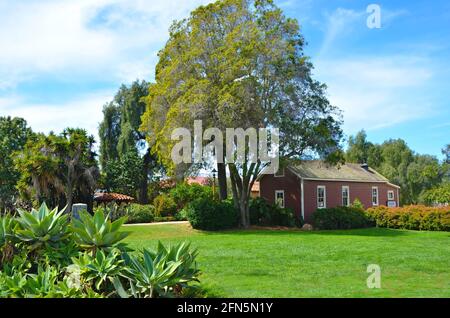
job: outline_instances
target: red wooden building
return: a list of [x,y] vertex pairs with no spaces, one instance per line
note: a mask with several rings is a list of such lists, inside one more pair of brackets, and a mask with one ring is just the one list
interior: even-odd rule
[[302,216],[306,223],[310,223],[312,214],[318,209],[340,206],[348,206],[358,198],[366,208],[379,205],[394,206],[399,206],[400,187],[391,183],[384,177],[373,169],[365,165],[347,163],[342,165],[333,166],[318,160],[310,161],[304,161],[297,165],[279,169],[276,174],[263,174],[260,179],[260,196],[272,203],[278,202],[280,206],[293,209],[298,216]]

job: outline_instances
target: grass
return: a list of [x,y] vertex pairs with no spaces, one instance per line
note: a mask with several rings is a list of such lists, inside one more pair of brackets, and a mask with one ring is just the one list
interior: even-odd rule
[[[450,297],[450,232],[424,232],[376,228],[344,231],[319,231],[315,232],[260,230],[212,232],[203,232],[192,230],[188,224],[167,224],[159,225],[126,227],[132,233],[126,240],[134,248],[154,248],[159,240],[166,244],[189,240],[199,251],[198,266],[202,271],[201,284],[209,292],[209,296],[230,297]],[[378,264],[381,268],[381,289],[367,289],[366,281],[369,275],[366,271],[368,264]]]

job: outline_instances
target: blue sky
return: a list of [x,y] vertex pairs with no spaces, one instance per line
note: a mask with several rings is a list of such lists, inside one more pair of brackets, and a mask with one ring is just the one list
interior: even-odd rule
[[[282,7],[287,15],[298,19],[307,42],[306,52],[315,65],[314,76],[328,85],[329,100],[343,110],[345,132],[347,136],[365,128],[370,141],[381,142],[389,138],[403,138],[416,152],[433,154],[441,158],[440,149],[450,141],[450,10],[450,1],[374,1],[277,0],[277,4]],[[166,1],[146,0],[26,0],[0,0],[0,116],[8,115],[25,117],[34,130],[47,132],[51,130],[60,131],[67,126],[82,126],[95,135],[101,116],[102,106],[111,99],[121,83],[129,83],[137,78],[152,80],[158,51],[165,43],[172,20],[186,17],[192,9],[207,1],[200,0]],[[365,9],[371,2],[381,6],[381,29],[369,29],[366,24],[368,14]]]

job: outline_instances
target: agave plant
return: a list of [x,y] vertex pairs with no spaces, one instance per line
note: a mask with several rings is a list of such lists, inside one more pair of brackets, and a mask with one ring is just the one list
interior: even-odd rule
[[68,237],[68,216],[64,214],[64,209],[59,212],[57,208],[50,210],[44,202],[38,210],[33,209],[29,212],[19,209],[18,211],[20,216],[17,220],[20,225],[16,232],[16,236],[22,241],[33,244],[32,249],[36,248],[48,243],[56,243]]
[[14,255],[14,249],[15,233],[17,229],[18,225],[17,221],[13,217],[7,216],[3,216],[5,217],[0,217],[0,269],[4,263],[10,261]]
[[101,250],[96,253],[95,258],[87,253],[83,253],[79,258],[72,258],[73,265],[78,267],[81,275],[88,283],[93,282],[97,291],[100,291],[108,281],[112,283],[113,278],[121,274],[123,270],[123,261],[120,256],[121,254],[119,250],[115,249],[107,253]]
[[126,220],[125,216],[113,222],[110,221],[109,216],[104,214],[102,210],[97,210],[92,217],[86,210],[79,213],[80,220],[74,219],[72,225],[72,231],[74,236],[75,242],[85,249],[93,252],[94,256],[98,249],[108,249],[115,246],[120,246],[117,244],[131,233],[120,231],[120,229]]
[[189,244],[183,243],[167,249],[159,242],[157,251],[153,252],[145,249],[143,251],[142,257],[137,257],[126,254],[124,256],[126,267],[125,273],[122,276],[128,280],[129,288],[125,289],[120,279],[116,277],[113,282],[119,296],[125,298],[131,297],[140,298],[149,298],[165,296],[169,297],[180,293],[183,287],[186,287],[189,282],[198,281],[199,270],[197,269],[195,261],[197,254],[196,250],[191,251]]

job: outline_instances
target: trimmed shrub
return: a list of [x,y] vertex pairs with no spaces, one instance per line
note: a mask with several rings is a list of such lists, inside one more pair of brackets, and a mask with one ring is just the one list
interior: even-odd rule
[[187,218],[194,229],[207,230],[221,230],[236,227],[238,223],[238,212],[230,201],[218,201],[211,198],[200,198],[190,203],[186,208],[186,212]]
[[367,216],[380,227],[415,230],[444,231],[450,231],[450,206],[446,207],[429,207],[417,205],[410,205],[410,206],[391,208],[384,206],[369,208],[366,212]]
[[127,216],[128,216],[127,223],[149,223],[154,221],[154,213],[155,209],[153,205],[148,205],[132,204],[128,207],[128,211]]
[[267,202],[264,198],[255,198],[251,200],[249,205],[250,221],[251,225],[272,226],[283,226],[292,227],[297,226],[301,227],[304,223],[302,219],[295,216],[295,214],[292,209],[282,208],[277,205],[272,205]]
[[155,198],[153,203],[154,207],[154,215],[158,217],[162,217],[171,216],[175,215],[177,211],[177,208],[176,204],[174,200],[170,195],[166,194],[161,194]]
[[351,207],[337,207],[333,208],[319,209],[312,215],[313,227],[324,230],[343,229],[363,228],[368,227],[375,225],[371,221],[366,215],[363,209]]

